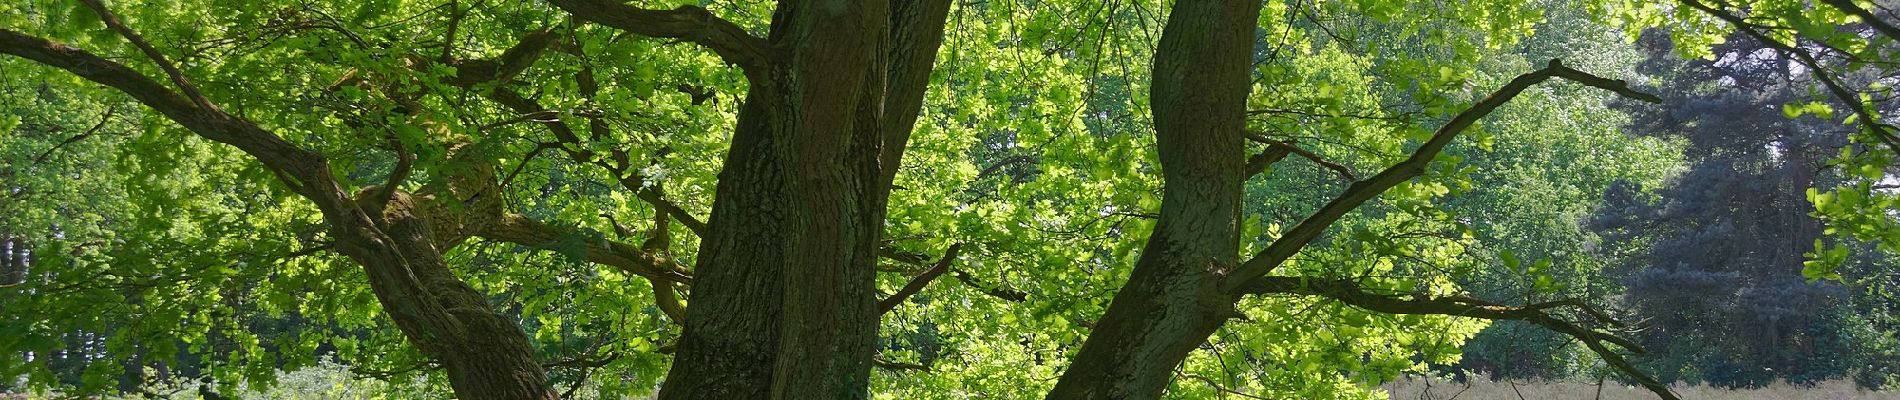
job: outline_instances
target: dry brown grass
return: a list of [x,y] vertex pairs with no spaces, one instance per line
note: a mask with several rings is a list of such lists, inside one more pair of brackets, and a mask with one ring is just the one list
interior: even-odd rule
[[[1392,400],[1594,400],[1652,400],[1660,397],[1640,387],[1626,386],[1613,381],[1604,382],[1599,395],[1599,386],[1594,382],[1496,382],[1474,375],[1467,384],[1438,379],[1406,378],[1381,386],[1389,392]],[[1847,400],[1900,399],[1900,391],[1871,392],[1857,389],[1851,381],[1840,380],[1825,382],[1810,386],[1800,386],[1781,383],[1758,389],[1728,389],[1704,386],[1676,385],[1673,391],[1685,400]]]

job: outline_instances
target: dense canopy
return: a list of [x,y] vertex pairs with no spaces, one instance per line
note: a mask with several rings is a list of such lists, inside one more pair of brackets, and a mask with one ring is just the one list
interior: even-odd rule
[[1400,376],[1470,370],[1511,377],[1615,379],[1672,399],[1671,382],[1740,386],[1850,378],[1868,389],[1900,384],[1898,192],[1892,190],[1900,130],[1891,124],[1900,4],[1858,1],[1384,0],[830,0],[734,1],[256,0],[23,0],[0,3],[0,276],[0,391],[163,397],[158,388],[195,381],[207,398],[292,384],[284,371],[343,368],[341,387],[403,398],[530,399],[654,396],[665,399],[1163,398],[1376,398]]

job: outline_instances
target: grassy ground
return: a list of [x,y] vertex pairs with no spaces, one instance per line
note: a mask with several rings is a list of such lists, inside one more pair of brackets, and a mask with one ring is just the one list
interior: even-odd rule
[[[1408,378],[1384,385],[1393,400],[1595,400],[1650,400],[1660,398],[1643,388],[1623,385],[1613,381],[1605,382],[1600,389],[1596,382],[1494,382],[1475,375],[1465,384],[1447,380]],[[1886,399],[1900,400],[1900,391],[1869,392],[1857,389],[1851,381],[1840,380],[1826,382],[1811,386],[1798,386],[1781,383],[1758,389],[1729,389],[1701,386],[1676,386],[1673,391],[1685,400],[1861,400]]]

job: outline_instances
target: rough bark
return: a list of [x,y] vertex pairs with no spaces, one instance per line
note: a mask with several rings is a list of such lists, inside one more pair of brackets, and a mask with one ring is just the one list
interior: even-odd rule
[[1128,282],[1119,292],[1047,399],[1159,399],[1177,365],[1227,319],[1235,315],[1232,298],[1221,289],[1221,276],[1238,265],[1239,208],[1246,171],[1243,137],[1246,98],[1250,87],[1248,73],[1259,2],[1242,0],[1181,0],[1174,5],[1156,52],[1151,93],[1160,160],[1165,185],[1160,218]]
[[715,193],[713,210],[704,229],[694,273],[692,306],[686,311],[684,332],[660,397],[664,399],[795,398],[863,398],[868,396],[868,378],[878,317],[874,276],[886,195],[922,97],[947,14],[948,1],[826,0],[780,2],[767,38],[749,37],[743,30],[700,9],[646,10],[602,0],[557,0],[552,3],[585,20],[652,37],[688,38],[743,68],[751,82]]

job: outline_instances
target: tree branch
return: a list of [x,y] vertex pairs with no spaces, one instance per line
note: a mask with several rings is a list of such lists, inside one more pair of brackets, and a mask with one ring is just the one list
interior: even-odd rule
[[[623,243],[603,239],[599,241],[581,240],[584,256],[587,261],[615,267],[625,272],[655,280],[657,287],[660,282],[692,283],[692,277],[673,267],[671,260],[645,252]],[[553,227],[519,214],[511,214],[503,217],[492,227],[476,235],[484,238],[542,249],[551,249],[566,236],[580,234]]]
[[367,220],[329,174],[327,163],[320,155],[307,151],[244,119],[230,115],[215,107],[203,107],[130,68],[82,50],[11,30],[0,29],[0,54],[8,54],[67,71],[87,80],[117,89],[202,137],[236,147],[257,159],[294,190],[312,200],[330,218],[337,218],[341,221],[358,218]]
[[1627,88],[1626,82],[1599,77],[1563,66],[1559,60],[1553,58],[1546,68],[1519,76],[1453,118],[1440,128],[1407,159],[1386,169],[1374,176],[1352,184],[1340,195],[1288,231],[1285,235],[1245,262],[1228,275],[1224,288],[1230,293],[1243,286],[1257,285],[1251,281],[1264,276],[1311,242],[1335,222],[1366,202],[1395,186],[1423,174],[1427,165],[1457,136],[1476,122],[1526,89],[1554,77],[1562,78],[1582,84],[1607,90],[1628,98],[1659,103],[1661,98]]
[[1900,28],[1880,18],[1869,10],[1860,7],[1851,0],[1823,0],[1819,2],[1827,4],[1848,14],[1859,18],[1884,35],[1894,40],[1900,41]]
[[878,311],[880,315],[891,311],[910,297],[923,289],[932,281],[947,271],[950,263],[956,258],[962,244],[958,243],[949,246],[942,257],[930,268],[917,275],[901,289],[877,303]]
[[34,164],[40,164],[44,163],[46,159],[58,150],[63,147],[91,137],[108,124],[116,114],[117,110],[117,104],[109,106],[99,122],[80,134],[74,136],[64,140],[35,157]]
[[[537,118],[530,121],[542,124],[555,136],[556,143],[572,144],[577,146],[558,146],[576,163],[596,165],[609,171],[624,188],[634,192],[637,197],[664,211],[675,220],[680,222],[697,236],[705,237],[707,224],[664,197],[658,192],[645,187],[645,178],[626,165],[613,163],[594,157],[596,153],[579,147],[581,140],[570,126],[558,118]],[[538,115],[549,112],[541,107],[537,102],[505,88],[497,88],[489,94],[489,98],[524,115]],[[624,160],[629,158],[625,152],[617,148],[611,148],[613,159]]]
[[216,109],[215,105],[210,102],[196,87],[187,80],[179,69],[167,59],[154,47],[141,36],[127,26],[105,7],[101,0],[80,0],[80,2],[98,14],[106,25],[136,46],[146,56],[158,66],[180,89],[186,96],[199,106],[208,109]]
[[1326,168],[1330,169],[1336,172],[1348,181],[1357,181],[1350,169],[1344,165],[1324,159],[1319,155],[1298,147],[1292,143],[1272,139],[1259,132],[1248,131],[1244,134],[1247,139],[1274,147],[1296,154]]
[[1293,147],[1289,146],[1270,146],[1261,152],[1248,158],[1246,166],[1247,168],[1245,176],[1252,177],[1263,172],[1272,165],[1282,160],[1286,157],[1291,154]]
[[1814,77],[1822,82],[1831,94],[1844,104],[1851,108],[1858,118],[1863,129],[1883,142],[1892,151],[1900,155],[1900,137],[1896,137],[1893,126],[1881,123],[1876,119],[1871,109],[1836,79],[1831,72],[1807,51],[1779,41],[1755,30],[1760,25],[1748,22],[1739,15],[1709,6],[1696,0],[1680,0],[1683,4],[1716,17],[1730,24],[1743,33],[1773,48],[1795,56],[1800,63],[1811,70]]
[[1261,294],[1276,293],[1315,296],[1333,299],[1352,306],[1380,313],[1444,315],[1496,320],[1520,320],[1577,338],[1611,365],[1665,399],[1674,400],[1679,399],[1664,384],[1635,367],[1619,354],[1602,343],[1608,342],[1639,354],[1644,351],[1640,346],[1626,339],[1580,326],[1547,313],[1547,309],[1565,305],[1577,307],[1594,318],[1607,319],[1602,312],[1589,307],[1580,301],[1568,300],[1518,307],[1506,306],[1463,296],[1433,297],[1413,294],[1407,299],[1371,292],[1352,281],[1331,279],[1283,276],[1269,276],[1254,280],[1256,284],[1243,289],[1247,293]]
[[518,74],[534,64],[558,36],[546,28],[526,35],[518,43],[506,50],[495,59],[484,59],[455,62],[456,75],[444,83],[466,88],[488,82],[506,83]]
[[[389,135],[388,140],[391,149],[397,157],[396,164],[391,174],[382,186],[377,191],[372,199],[377,206],[379,210],[386,206],[397,190],[407,179],[412,171],[416,157],[414,153],[408,151],[399,138],[395,135]],[[381,213],[372,214],[373,218]]]
[[887,192],[892,186],[927,91],[930,87],[929,78],[934,68],[934,62],[942,42],[951,0],[892,0],[891,15],[889,66],[885,87],[883,109],[886,114],[880,128],[882,143],[879,158],[879,189]]
[[977,280],[965,271],[960,269],[956,269],[952,271],[953,275],[958,281],[979,291],[985,294],[1002,300],[1019,303],[1027,300],[1027,293],[1020,291],[996,287],[991,287]]
[[706,9],[697,6],[683,5],[671,10],[652,10],[621,4],[613,0],[552,0],[549,2],[580,19],[648,37],[677,39],[695,43],[708,48],[727,62],[738,65],[750,75],[762,75],[767,72],[764,67],[769,63],[766,40],[753,36],[738,25],[714,15]]

